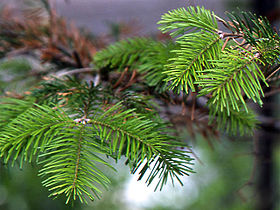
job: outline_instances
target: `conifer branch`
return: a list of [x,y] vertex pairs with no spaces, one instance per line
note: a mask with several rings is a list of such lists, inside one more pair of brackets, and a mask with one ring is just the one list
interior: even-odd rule
[[[176,179],[180,175],[193,172],[190,167],[183,167],[179,168],[174,164],[178,161],[183,164],[191,165],[191,159],[187,153],[176,149],[176,148],[184,145],[176,140],[169,134],[165,123],[148,119],[147,116],[135,113],[135,109],[131,109],[125,110],[120,103],[113,106],[109,109],[105,111],[98,109],[93,110],[89,107],[91,102],[89,97],[89,103],[84,105],[84,117],[77,119],[73,119],[65,114],[59,109],[54,109],[44,105],[35,105],[18,116],[6,126],[3,129],[0,135],[1,158],[3,156],[6,163],[11,159],[14,165],[16,160],[20,158],[20,166],[25,161],[37,160],[40,156],[39,164],[43,166],[38,175],[46,177],[42,184],[52,191],[51,196],[67,195],[66,203],[78,199],[82,202],[87,202],[87,198],[92,199],[99,198],[101,193],[99,184],[107,189],[110,182],[108,178],[97,168],[96,163],[100,163],[112,168],[107,162],[101,159],[98,155],[108,155],[118,160],[124,154],[130,163],[131,170],[134,171],[134,165],[140,165],[145,161],[152,163],[160,156],[165,157],[163,164],[171,165],[164,169],[158,168],[154,170],[161,170],[165,174],[174,169],[173,173],[177,174]],[[161,187],[166,183],[166,179],[160,175]],[[176,161],[172,159],[176,157]]]
[[[223,20],[210,11],[200,7],[191,7],[172,10],[162,16],[159,29],[163,32],[169,32],[174,39],[163,42],[148,38],[132,38],[112,44],[96,53],[96,48],[88,37],[81,36],[77,29],[71,27],[71,34],[62,20],[57,17],[51,8],[47,8],[50,13],[51,22],[55,26],[45,25],[47,33],[42,29],[40,21],[26,20],[32,27],[24,22],[8,18],[15,27],[13,31],[6,24],[1,24],[2,28],[9,29],[8,33],[0,34],[7,46],[1,54],[3,56],[13,49],[38,48],[40,59],[55,65],[58,76],[67,76],[43,82],[20,99],[2,98],[0,105],[0,156],[6,164],[19,162],[21,168],[24,162],[38,163],[41,167],[39,174],[44,178],[43,185],[49,189],[51,196],[57,197],[62,195],[66,196],[66,203],[76,200],[83,202],[100,198],[103,188],[108,188],[110,181],[100,166],[104,166],[114,170],[105,157],[114,158],[117,162],[123,155],[127,160],[132,174],[139,172],[139,180],[146,178],[147,186],[158,179],[155,190],[162,189],[169,179],[176,180],[181,184],[180,176],[192,174],[192,159],[186,150],[186,145],[180,141],[171,127],[176,125],[176,120],[170,119],[173,125],[166,124],[161,118],[161,112],[156,106],[167,106],[173,102],[184,106],[184,112],[178,115],[184,119],[183,124],[192,127],[195,122],[197,126],[201,121],[196,121],[199,117],[203,117],[203,128],[199,128],[199,133],[207,137],[206,127],[217,136],[217,130],[235,135],[251,134],[258,126],[259,122],[255,114],[247,105],[249,100],[262,105],[262,97],[271,93],[264,93],[264,87],[270,82],[279,79],[279,38],[266,19],[249,13],[228,14],[229,21]],[[74,74],[92,72],[91,68],[74,69],[64,73],[60,70],[76,68],[77,65],[88,67],[92,54],[94,70],[107,78],[100,77],[100,83],[86,82],[70,76]],[[231,32],[219,31],[217,20],[222,22]],[[18,32],[24,28],[22,43],[17,40]],[[36,37],[35,44],[25,41]],[[190,110],[189,119],[185,119],[186,110]],[[34,31],[35,35],[29,35],[29,29]],[[58,28],[63,28],[63,33],[59,32]],[[78,49],[71,49],[72,44]],[[195,92],[195,98],[190,93]]]
[[204,74],[200,76],[200,80],[196,83],[201,87],[200,96],[203,95],[212,94],[211,98],[208,103],[216,105],[216,112],[220,111],[221,113],[225,109],[230,116],[230,109],[239,111],[239,102],[242,103],[247,112],[247,107],[244,98],[243,93],[250,99],[262,106],[261,95],[263,96],[263,92],[259,80],[260,80],[266,84],[264,76],[258,66],[254,60],[254,55],[249,53],[248,51],[243,53],[235,50],[228,50],[224,51],[220,59],[212,62],[214,68],[210,69],[207,69],[203,71]]
[[184,8],[180,8],[169,11],[169,12],[162,15],[161,20],[157,23],[160,24],[160,25],[159,29],[164,33],[172,31],[171,32],[171,36],[176,37],[180,35],[180,36],[186,33],[191,31],[194,32],[201,30],[207,31],[211,33],[216,33],[218,32],[218,28],[217,21],[216,21],[214,13],[212,13],[208,10],[204,9],[204,7],[198,7],[200,6],[194,7],[191,6],[186,9]]
[[200,33],[195,33],[184,35],[176,42],[180,45],[180,49],[172,51],[175,53],[175,57],[170,59],[171,64],[168,65],[169,68],[163,73],[168,75],[165,80],[170,82],[169,88],[177,90],[177,94],[182,90],[188,93],[189,87],[194,93],[196,90],[194,84],[198,77],[201,73],[204,68],[210,68],[209,60],[214,60],[219,58],[219,54],[221,50],[220,41],[220,36],[205,32]]

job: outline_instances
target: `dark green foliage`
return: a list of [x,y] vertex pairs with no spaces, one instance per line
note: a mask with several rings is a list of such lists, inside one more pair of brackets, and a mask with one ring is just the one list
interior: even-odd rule
[[136,66],[137,66],[137,62],[141,57],[145,56],[146,51],[149,47],[154,41],[152,39],[146,38],[135,38],[137,39],[133,39],[123,40],[121,41],[108,46],[107,48],[97,53],[94,57],[94,62],[98,68],[108,67],[112,68],[116,68],[120,70],[121,70],[125,67],[128,67],[132,69]]
[[238,14],[233,12],[231,13],[226,13],[231,22],[232,23],[228,25],[233,32],[237,33],[241,33],[243,34],[245,39],[251,44],[255,44],[259,41],[261,41],[265,39],[265,38],[272,39],[277,39],[277,34],[272,28],[269,22],[266,17],[259,17],[254,14],[250,12],[241,12],[241,14]]
[[170,41],[165,43],[159,42],[155,42],[146,50],[146,54],[141,58],[141,63],[138,68],[140,73],[143,74],[143,78],[145,82],[148,86],[156,88],[156,92],[162,93],[166,91],[168,86],[167,81],[168,78],[166,74],[164,74],[164,71],[166,71],[167,67],[166,65],[169,63],[169,59],[175,56],[175,52],[177,48],[178,50],[178,45],[174,43]]
[[178,46],[171,42],[164,43],[148,38],[136,38],[134,39],[123,40],[109,46],[105,49],[98,52],[94,57],[94,63],[100,68],[108,68],[107,70],[113,69],[117,69],[123,72],[126,67],[130,70],[137,70],[142,76],[146,84],[151,87],[155,87],[157,91],[161,93],[166,91],[166,75],[162,73],[166,68],[166,66],[168,59],[174,56],[173,50],[178,48]]
[[33,101],[31,100],[23,100],[12,98],[1,98],[1,103],[2,101],[0,108],[1,115],[0,116],[0,130],[1,130],[10,122],[19,115],[24,112],[28,109],[33,105]]
[[260,57],[262,61],[267,63],[272,64],[279,61],[279,55],[280,53],[279,48],[279,44],[280,38],[276,31],[274,31],[266,17],[259,17],[249,12],[241,12],[239,14],[232,12],[234,13],[227,13],[228,18],[229,16],[230,21],[227,25],[235,34],[239,34],[251,45],[260,53],[261,57]]
[[145,95],[129,92],[122,92],[118,97],[118,98],[121,103],[125,108],[126,109],[133,109],[136,111],[134,112],[140,113],[147,116],[152,116],[155,114],[157,106],[156,103],[155,103],[151,100],[152,98],[148,96],[143,96]]
[[82,82],[68,76],[65,80],[55,78],[50,81],[45,81],[40,84],[41,87],[33,90],[31,95],[37,99],[36,102],[40,104],[43,103],[56,104],[62,107],[66,106],[78,112],[82,112],[80,108],[86,106],[90,106],[87,108],[95,108],[89,105],[100,105],[106,101],[110,103],[114,98],[112,91],[108,88],[99,86],[96,86],[92,83],[88,84],[87,82]]
[[216,104],[212,104],[208,107],[210,107],[210,123],[212,120],[212,122],[216,120],[217,126],[218,124],[218,129],[223,130],[224,130],[228,133],[234,135],[252,135],[256,128],[257,128],[257,124],[259,124],[259,122],[256,117],[256,114],[249,108],[245,109],[243,105],[239,105],[239,106],[238,110],[231,108],[230,108],[228,112],[226,111],[222,112],[216,111]]

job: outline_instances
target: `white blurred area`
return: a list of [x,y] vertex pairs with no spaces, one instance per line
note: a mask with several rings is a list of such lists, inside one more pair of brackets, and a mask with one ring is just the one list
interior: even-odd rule
[[144,180],[140,181],[137,181],[138,177],[135,175],[130,177],[126,185],[124,193],[124,200],[127,204],[131,210],[141,210],[146,208],[150,208],[157,205],[163,205],[170,208],[176,206],[177,208],[187,203],[187,201],[191,202],[192,200],[196,199],[198,195],[198,191],[194,181],[193,181],[191,177],[183,177],[181,181],[184,183],[183,188],[178,182],[173,186],[170,179],[168,183],[161,191],[157,190],[155,193],[154,190],[157,180],[154,180],[153,184],[147,187]]
[[[148,174],[144,176],[142,180],[138,181],[138,177],[137,173],[134,175],[130,175],[128,179],[124,188],[123,195],[123,200],[126,204],[129,210],[144,210],[148,208],[151,209],[158,206],[163,206],[167,209],[184,209],[194,201],[197,199],[201,190],[201,186],[206,186],[214,180],[218,176],[218,172],[212,169],[214,166],[209,162],[208,162],[203,150],[196,150],[198,156],[203,160],[203,164],[196,160],[193,161],[194,165],[192,166],[196,173],[181,177],[180,178],[183,184],[183,186],[180,185],[178,181],[174,178],[174,187],[170,178],[168,182],[163,188],[162,191],[154,191],[158,180],[155,178],[150,186],[147,186],[145,182]],[[124,166],[119,166],[122,168]]]

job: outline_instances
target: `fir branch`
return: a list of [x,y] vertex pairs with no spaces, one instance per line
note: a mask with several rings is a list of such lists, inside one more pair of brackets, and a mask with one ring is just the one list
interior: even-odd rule
[[80,110],[79,112],[82,110],[80,106],[83,101],[87,101],[89,97],[96,99],[91,101],[99,105],[105,101],[110,102],[114,96],[112,92],[109,88],[102,88],[100,85],[96,86],[92,83],[83,82],[70,77],[65,77],[67,78],[61,79],[55,78],[52,80],[45,81],[41,83],[39,87],[33,90],[32,91],[31,95],[37,99],[36,103],[42,103],[55,104],[59,106],[59,107],[66,106],[72,110]]
[[169,81],[170,84],[169,89],[177,89],[178,94],[182,90],[188,93],[190,88],[192,91],[196,91],[195,89],[194,82],[198,79],[198,75],[201,73],[204,68],[210,68],[210,64],[208,60],[213,60],[218,59],[221,51],[220,41],[220,37],[218,35],[206,32],[201,32],[197,33],[193,33],[184,35],[177,41],[180,45],[180,49],[172,51],[175,53],[175,57],[170,59],[171,64],[168,65],[169,68],[163,73],[167,75],[166,81]]
[[242,34],[245,39],[251,44],[254,45],[259,41],[265,38],[272,39],[274,39],[278,37],[276,33],[272,28],[267,18],[263,17],[258,17],[257,15],[253,14],[250,12],[239,12],[242,14],[234,13],[236,12],[229,13],[228,11],[227,15],[231,22],[227,22],[227,25],[231,28],[233,32],[237,33]]
[[[141,115],[134,113],[133,110],[120,111],[120,105],[116,105],[98,117],[96,117],[87,123],[91,123],[102,137],[110,146],[111,155],[115,156],[118,160],[124,153],[130,164],[132,173],[135,173],[140,166],[143,166],[141,170],[139,179],[141,179],[147,170],[149,166],[155,164],[150,172],[154,175],[148,179],[148,186],[156,176],[159,176],[159,180],[158,185],[161,185],[160,190],[166,182],[167,176],[168,173],[173,180],[174,175],[180,181],[179,176],[193,172],[191,168],[187,166],[191,164],[191,159],[187,154],[187,153],[176,148],[184,146],[171,135],[167,134],[166,124],[159,121],[154,122]],[[179,162],[182,167],[177,167]],[[113,138],[113,142],[108,140]],[[133,167],[135,163],[137,167]]]
[[23,161],[27,161],[31,162],[36,155],[40,152],[43,152],[45,147],[52,139],[54,135],[55,135],[63,129],[65,125],[69,124],[69,118],[60,114],[59,112],[56,112],[47,106],[42,106],[36,105],[36,108],[32,107],[27,109],[12,120],[1,130],[0,137],[0,155],[6,163],[10,160],[12,160],[12,166],[19,157],[20,159],[20,165],[22,167]]
[[[280,52],[280,39],[278,38],[274,38],[272,39],[262,39],[257,41],[255,45],[256,50],[259,52],[260,56],[259,56],[260,58],[265,64],[272,65],[279,63],[280,59],[279,60]],[[279,35],[274,35],[277,36]]]
[[172,57],[175,54],[171,51],[178,48],[178,46],[172,42],[162,43],[151,39],[143,38],[136,38],[132,39],[124,40],[109,46],[105,49],[97,53],[94,57],[94,62],[99,68],[103,68],[107,67],[120,70],[125,72],[129,70],[138,70],[144,80],[145,84],[151,87],[155,87],[155,89],[161,93],[166,91],[167,87],[165,81],[166,75],[162,73],[166,67],[164,66],[168,63],[168,59]]
[[[145,175],[148,170],[148,169],[152,168],[146,180],[147,185],[149,186],[157,176],[158,180],[158,183],[156,184],[155,191],[159,188],[161,191],[163,187],[167,182],[169,178],[171,179],[173,186],[174,184],[174,177],[183,187],[183,184],[179,176],[189,175],[191,172],[195,172],[188,165],[190,165],[190,162],[187,164],[182,161],[183,158],[187,162],[192,160],[191,158],[187,158],[186,156],[186,152],[184,151],[175,150],[171,148],[168,148],[170,149],[165,151],[167,152],[161,154],[157,157],[155,156],[149,160],[147,158],[146,163],[144,163],[140,162],[134,169],[133,167],[132,173],[136,173],[139,168],[139,176],[138,180],[141,180]],[[142,166],[141,170],[140,166]]]
[[144,115],[135,113],[135,109],[125,109],[120,103],[113,106],[109,110],[104,110],[92,105],[93,98],[89,95],[86,101],[82,105],[84,111],[73,115],[69,117],[61,110],[56,108],[54,109],[45,105],[35,105],[28,109],[17,117],[4,127],[0,134],[0,153],[6,163],[12,159],[12,166],[18,158],[20,161],[20,166],[25,161],[30,161],[40,158],[39,164],[43,165],[39,175],[45,177],[43,184],[51,191],[51,196],[58,196],[62,194],[66,195],[66,203],[78,199],[82,202],[87,202],[87,198],[92,199],[99,198],[101,193],[100,188],[102,186],[106,188],[110,182],[106,175],[98,168],[96,164],[102,164],[112,168],[106,161],[102,160],[99,156],[103,154],[110,156],[118,160],[124,154],[130,163],[131,170],[134,171],[134,166],[146,162],[153,163],[158,157],[164,167],[156,168],[157,171],[163,171],[159,174],[161,186],[166,183],[166,174],[176,174],[176,176],[187,174],[193,172],[188,166],[177,167],[177,163],[190,165],[192,160],[187,153],[179,150],[176,148],[185,146],[174,138],[169,132],[167,125],[159,121],[146,118],[151,115]]
[[168,12],[163,15],[162,14],[161,20],[157,23],[161,25],[160,26],[159,29],[164,33],[172,31],[171,32],[171,36],[176,37],[180,35],[180,36],[188,32],[194,32],[202,30],[206,31],[210,33],[217,33],[218,31],[218,27],[216,19],[214,13],[207,10],[202,7],[196,6],[198,7],[188,7],[187,9],[183,8],[175,9]]
[[176,91],[178,93],[183,90],[188,93],[190,89],[195,92],[196,90],[194,83],[197,79],[197,72],[201,72],[205,68],[209,68],[209,64],[208,60],[213,60],[218,59],[221,49],[220,37],[218,34],[218,28],[216,19],[214,13],[199,7],[188,7],[187,10],[184,8],[175,9],[163,15],[161,21],[157,22],[162,25],[158,28],[163,32],[167,32],[171,31],[171,36],[177,37],[176,43],[179,43],[179,49],[173,50],[174,57],[170,59],[167,68],[164,72],[166,75],[165,81],[169,82],[169,88]]
[[209,122],[211,123],[215,121],[217,125],[219,130],[223,130],[232,135],[238,135],[238,134],[242,136],[245,135],[252,135],[254,130],[258,127],[259,122],[256,117],[255,113],[249,108],[248,107],[246,111],[244,108],[240,103],[239,106],[239,111],[235,110],[231,108],[230,107],[229,112],[224,111],[222,112],[216,112],[215,104],[211,104],[210,107],[210,115],[211,117]]
[[160,93],[166,92],[166,91],[168,87],[167,82],[166,83],[167,75],[163,72],[167,70],[167,66],[170,62],[171,58],[175,57],[175,50],[179,48],[179,45],[174,43],[170,41],[165,43],[159,42],[155,42],[148,48],[146,53],[144,57],[140,59],[142,59],[142,63],[139,65],[138,70],[143,76],[143,78],[146,84],[151,87],[155,87],[155,91],[159,92]]
[[1,112],[0,119],[0,131],[14,119],[22,113],[24,112],[32,106],[34,102],[30,99],[31,100],[25,100],[13,98],[9,98],[3,97],[0,101],[0,114]]
[[112,68],[116,68],[120,70],[127,66],[132,68],[133,70],[133,66],[137,65],[137,61],[138,61],[140,57],[144,57],[145,53],[147,49],[151,44],[155,42],[151,39],[147,38],[137,38],[133,39],[129,39],[118,42],[108,46],[108,47],[98,52],[94,57],[94,64],[99,68],[109,67]]
[[[43,82],[38,88],[32,90],[31,98],[24,100],[3,98],[0,104],[0,157],[13,165],[19,160],[21,167],[24,161],[32,162],[34,160],[42,166],[39,175],[44,178],[43,185],[51,191],[51,196],[66,195],[66,204],[76,199],[85,202],[100,197],[102,188],[107,188],[111,182],[100,168],[100,165],[113,169],[104,157],[110,157],[118,161],[122,156],[126,157],[132,174],[139,172],[139,181],[145,177],[148,185],[158,179],[155,190],[162,189],[169,179],[176,180],[181,184],[180,176],[192,174],[192,159],[184,149],[186,145],[180,142],[168,124],[162,121],[154,104],[158,102],[145,94],[165,93],[170,101],[174,95],[167,88],[181,94],[180,101],[184,106],[191,106],[190,122],[193,123],[199,116],[199,111],[195,111],[196,99],[186,98],[188,91],[199,91],[199,96],[208,99],[208,109],[203,109],[203,118],[209,113],[209,123],[217,125],[219,129],[235,135],[251,134],[258,124],[255,114],[247,106],[247,98],[262,106],[263,86],[267,84],[264,75],[268,75],[267,81],[278,75],[277,69],[273,72],[263,72],[260,67],[273,65],[279,61],[279,37],[271,28],[265,18],[260,18],[249,13],[233,14],[229,15],[230,21],[221,20],[214,13],[199,7],[189,7],[172,10],[162,16],[160,30],[170,33],[177,40],[164,43],[146,38],[136,38],[120,41],[98,52],[93,58],[94,65],[101,72],[109,74],[111,70],[123,70],[119,79],[102,81],[96,86],[91,82],[82,82],[70,77]],[[88,66],[90,51],[93,55],[96,49],[87,37],[82,37],[75,29],[72,37],[64,22],[51,15],[52,23],[57,22],[54,27],[46,26],[47,32],[36,29],[37,21],[33,24],[39,51],[43,60],[65,65],[73,64],[72,50],[65,44],[61,47],[61,43],[74,43],[77,51],[79,63]],[[20,21],[16,31],[24,27],[24,35],[12,34],[16,37],[22,37],[24,42],[20,43],[12,37],[5,35],[9,44],[4,54],[15,47],[35,47],[25,40],[34,37],[27,34],[29,26]],[[56,74],[60,76],[92,71],[89,67]],[[233,33],[219,32],[216,19],[222,21]],[[43,48],[50,40],[52,48]],[[127,84],[123,84],[128,74],[130,78]],[[58,35],[57,41],[52,39],[54,34]],[[233,38],[243,39],[241,44]],[[233,39],[233,47],[227,47],[230,43]],[[119,91],[130,87],[125,93]],[[206,106],[203,101],[199,108]],[[61,27],[65,33],[59,33]],[[207,132],[201,128],[200,133]],[[221,41],[226,38],[226,42]]]
[[275,32],[266,17],[259,17],[256,15],[249,12],[240,12],[240,14],[233,12],[231,13],[227,13],[228,18],[231,20],[227,22],[228,27],[230,27],[234,33],[234,34],[238,34],[246,40],[246,43],[248,43],[257,50],[260,54],[260,58],[263,62],[271,65],[279,61],[280,50],[279,49],[279,44],[280,38],[276,31]]
[[211,94],[211,98],[208,102],[208,104],[215,105],[215,111],[214,113],[226,111],[229,117],[231,109],[239,111],[239,107],[238,102],[242,103],[245,110],[248,111],[246,103],[244,97],[243,93],[250,99],[262,106],[261,94],[263,97],[262,85],[261,87],[260,81],[267,85],[265,78],[263,74],[255,61],[255,58],[253,54],[247,51],[242,52],[237,50],[225,50],[222,54],[220,59],[212,61],[213,68],[204,70],[200,76],[200,80],[196,82],[201,88],[199,96]]
[[66,204],[73,200],[79,199],[83,203],[87,203],[87,198],[93,201],[96,197],[100,199],[101,191],[100,186],[107,188],[111,181],[107,177],[99,168],[101,164],[113,169],[108,163],[98,156],[106,153],[104,148],[101,148],[98,142],[94,141],[95,137],[90,128],[87,127],[83,124],[78,123],[74,126],[65,128],[58,136],[53,139],[51,144],[48,145],[45,153],[40,156],[42,160],[39,164],[43,164],[43,168],[39,172],[40,176],[46,177],[42,184],[51,191],[51,195],[56,197],[62,194],[66,194]]

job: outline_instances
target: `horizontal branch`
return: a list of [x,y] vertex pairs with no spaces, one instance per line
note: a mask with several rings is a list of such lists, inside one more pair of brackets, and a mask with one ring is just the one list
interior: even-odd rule
[[85,73],[92,73],[94,69],[92,67],[88,67],[86,68],[81,68],[70,70],[69,71],[65,70],[65,69],[58,72],[57,72],[53,75],[51,75],[59,78],[60,77],[72,75],[76,74]]

